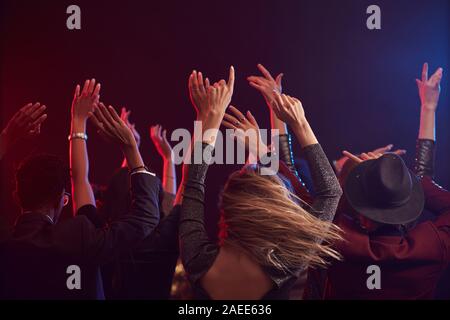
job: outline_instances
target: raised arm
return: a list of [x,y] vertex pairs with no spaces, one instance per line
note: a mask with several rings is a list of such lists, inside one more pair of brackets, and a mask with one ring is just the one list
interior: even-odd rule
[[175,167],[172,147],[168,141],[167,136],[167,130],[163,129],[161,125],[155,125],[150,128],[150,136],[155,147],[163,160],[163,188],[166,193],[173,195],[176,193],[177,185],[177,180]]
[[72,104],[71,131],[69,136],[70,142],[70,162],[73,202],[73,208],[74,214],[81,208],[86,205],[90,205],[95,206],[95,200],[92,188],[89,182],[89,162],[87,148],[87,138],[86,131],[87,121],[89,117],[89,113],[93,111],[99,100],[100,88],[100,84],[96,84],[95,79],[90,80],[86,80],[82,92],[77,84]]
[[426,62],[423,67],[421,80],[416,80],[418,88],[421,104],[420,122],[419,133],[416,148],[416,154],[414,170],[416,174],[420,177],[426,176],[433,177],[434,173],[434,166],[435,144],[436,139],[435,132],[435,122],[436,110],[438,105],[440,93],[440,84],[443,74],[443,69],[440,68],[428,79],[428,65]]
[[40,133],[41,125],[47,118],[47,114],[45,114],[46,106],[39,103],[34,104],[30,103],[21,108],[9,121],[4,129],[0,132],[0,161],[11,147],[21,139],[26,137],[38,135]]
[[443,74],[443,69],[440,68],[428,79],[428,65],[426,62],[423,67],[421,80],[416,79],[419,91],[419,95],[421,100],[421,119],[419,133],[419,139],[426,139],[435,141],[435,114],[439,100],[440,90],[440,84]]
[[123,252],[130,250],[141,241],[150,235],[157,225],[159,221],[159,207],[158,202],[159,196],[160,182],[158,178],[145,167],[138,149],[136,141],[130,129],[111,106],[107,108],[103,103],[99,103],[94,112],[90,114],[93,122],[106,138],[120,147],[123,153],[129,168],[130,175],[131,195],[131,205],[130,212],[123,217],[113,222],[108,228],[100,230],[92,230],[92,226],[88,233],[86,248],[86,253],[91,260],[99,263],[103,263]]
[[[127,110],[126,107],[122,107],[120,117],[131,131],[135,139],[137,146],[138,150],[139,149],[141,142],[141,136],[137,130],[136,129],[135,124],[130,122],[130,118],[131,110]],[[124,158],[121,166],[122,168],[129,167],[127,163],[126,158]]]
[[174,206],[175,198],[177,190],[177,178],[172,147],[171,146],[167,139],[167,131],[162,129],[161,125],[157,125],[150,128],[150,136],[153,143],[158,152],[163,160],[163,165],[162,182],[163,188],[162,211],[164,215],[169,214],[172,210]]
[[[272,132],[272,137],[279,134],[279,146],[273,145],[272,147],[272,151],[278,152],[281,160],[286,164],[290,171],[296,175],[304,187],[303,181],[301,181],[296,168],[292,147],[292,143],[286,123],[278,117],[274,110],[274,105],[277,93],[282,94],[282,82],[283,74],[280,74],[274,79],[269,71],[262,65],[258,64],[257,66],[263,76],[252,76],[248,77],[249,84],[260,92],[265,100],[270,112],[270,116]],[[307,191],[305,186],[305,191]]]
[[[184,164],[182,182],[184,186],[179,230],[181,257],[185,268],[192,282],[196,282],[203,277],[213,264],[218,254],[218,246],[210,241],[205,228],[204,211],[205,180],[208,167],[208,159],[204,159],[203,155],[210,156],[214,147],[218,130],[232,97],[234,85],[234,70],[231,66],[228,83],[222,80],[212,86],[209,85],[209,81],[204,82],[201,73],[193,72],[189,80],[189,87],[192,101],[197,112],[197,121],[202,122],[202,137],[194,137],[190,164]],[[194,163],[196,152],[201,153],[202,163]]]
[[309,165],[314,185],[316,195],[312,205],[312,213],[321,219],[329,221],[333,220],[336,209],[342,194],[342,190],[331,166],[305,116],[305,113],[301,103],[298,99],[285,95],[276,94],[274,110],[278,117],[288,124],[297,138],[301,146]]
[[275,93],[282,93],[282,79],[284,75],[281,73],[274,79],[271,74],[262,64],[258,64],[257,67],[262,74],[262,76],[251,76],[246,79],[249,81],[250,86],[258,90],[262,95],[265,100],[270,112],[271,125],[272,129],[276,129],[279,130],[279,134],[282,135],[287,134],[287,127],[285,122],[280,119],[273,110],[273,105],[275,97]]
[[262,138],[259,126],[255,118],[249,110],[245,115],[234,106],[231,106],[227,109],[231,112],[225,113],[222,125],[226,128],[233,129],[235,138],[249,153],[248,159],[247,163],[255,163],[269,151],[267,146]]

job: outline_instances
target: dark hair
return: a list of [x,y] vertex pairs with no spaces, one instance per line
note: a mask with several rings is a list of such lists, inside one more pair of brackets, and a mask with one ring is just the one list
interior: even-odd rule
[[26,210],[34,210],[46,205],[56,203],[61,196],[68,180],[68,169],[64,162],[58,157],[54,155],[43,154],[33,156],[25,160],[18,168],[16,174],[16,195],[21,207]]

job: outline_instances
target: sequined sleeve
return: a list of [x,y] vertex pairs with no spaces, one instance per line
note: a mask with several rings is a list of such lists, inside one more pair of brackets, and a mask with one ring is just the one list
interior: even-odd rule
[[[179,231],[180,249],[182,262],[191,282],[196,284],[210,268],[214,262],[219,252],[219,247],[209,239],[205,227],[204,214],[205,182],[208,166],[204,158],[201,164],[194,164],[191,158],[191,164],[187,166],[188,174],[188,178],[185,184],[181,209],[181,213]],[[203,154],[211,154],[213,148],[210,145],[203,143],[202,148]]]
[[342,190],[335,174],[320,144],[315,144],[305,147],[303,150],[304,155],[308,163],[312,177],[315,190],[315,195],[310,212],[317,217],[324,221],[332,221],[334,217],[340,198],[342,195]]

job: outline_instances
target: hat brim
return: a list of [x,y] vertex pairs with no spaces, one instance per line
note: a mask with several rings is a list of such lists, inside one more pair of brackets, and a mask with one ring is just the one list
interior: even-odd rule
[[344,186],[345,195],[349,203],[356,212],[376,222],[393,225],[397,225],[406,224],[416,220],[422,213],[424,206],[424,193],[420,182],[415,175],[416,174],[411,173],[412,185],[412,192],[409,201],[401,206],[388,208],[371,206],[368,198],[364,191],[361,178],[363,173],[375,160],[369,160],[364,162],[363,162],[353,169],[348,176]]

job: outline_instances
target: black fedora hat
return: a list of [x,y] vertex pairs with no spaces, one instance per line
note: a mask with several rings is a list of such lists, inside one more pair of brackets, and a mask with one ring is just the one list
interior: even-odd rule
[[410,172],[401,158],[395,154],[389,153],[375,160],[369,160],[361,163],[352,170],[347,178],[344,189],[349,204],[360,214],[374,221],[385,224],[397,225],[409,223],[417,219],[423,210],[424,206],[424,195],[422,187],[415,175]]

